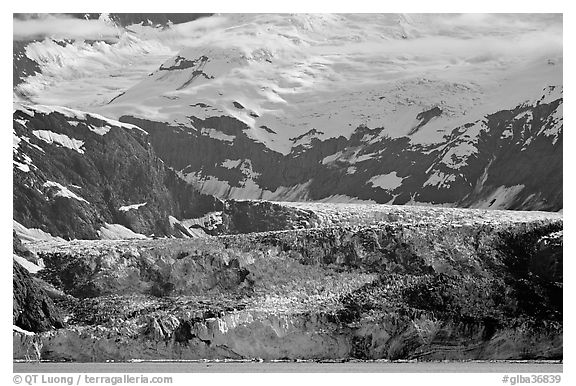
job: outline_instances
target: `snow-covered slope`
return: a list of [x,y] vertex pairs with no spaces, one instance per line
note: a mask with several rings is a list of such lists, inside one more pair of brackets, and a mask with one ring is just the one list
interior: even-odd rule
[[[176,52],[157,41],[142,39],[133,34],[124,33],[115,41],[91,41],[79,40],[73,41],[48,38],[30,42],[15,55],[15,71],[27,71],[14,90],[19,98],[39,104],[67,106],[82,110],[107,103],[118,94],[131,86],[157,64]],[[20,66],[28,67],[17,68],[17,59]]]
[[[559,210],[562,206],[562,20],[560,15],[375,15],[235,14],[214,16],[160,29],[140,24],[124,28],[113,42],[59,42],[49,39],[30,45],[25,54],[40,65],[40,72],[17,86],[16,93],[34,101],[85,108],[116,120],[133,123],[149,132],[152,146],[167,165],[202,192],[224,198],[287,200],[362,201],[401,204],[426,203],[501,208]],[[39,132],[43,139],[80,152],[84,149],[81,143]],[[26,158],[14,160],[20,171],[32,167]]]
[[[408,18],[390,15],[229,15],[224,25],[162,64],[153,73],[100,109],[109,116],[131,115],[157,121],[194,127],[191,116],[202,119],[224,115],[233,117],[246,124],[246,135],[283,154],[287,154],[298,145],[296,139],[312,130],[315,138],[349,137],[358,125],[384,128],[383,135],[394,137],[409,136],[413,143],[437,143],[455,127],[502,109],[510,109],[522,102],[536,98],[544,87],[562,85],[562,53],[554,45],[535,54],[540,44],[526,47],[530,32],[510,29],[501,32],[503,37],[518,40],[513,56],[497,45],[489,50],[483,46],[499,42],[497,38],[478,41],[479,31],[465,30],[462,38],[448,37],[427,25],[427,18]],[[462,48],[463,39],[470,39],[470,48]],[[432,25],[442,24],[444,20],[431,20]],[[439,47],[437,52],[426,45]]]
[[317,138],[349,137],[357,126],[384,127],[386,135],[394,137],[409,135],[414,144],[438,142],[452,128],[501,109],[509,109],[526,100],[534,99],[543,87],[562,84],[562,25],[557,16],[535,15],[403,15],[377,14],[313,15],[233,14],[214,16],[158,29],[139,23],[117,30],[117,36],[104,41],[71,41],[47,39],[29,44],[18,56],[37,63],[40,69],[17,87],[17,92],[37,103],[61,105],[96,111],[115,118],[127,115],[173,124],[193,126],[190,116],[202,119],[224,115],[234,117],[248,125],[247,136],[285,155],[298,144],[293,140],[313,130]]

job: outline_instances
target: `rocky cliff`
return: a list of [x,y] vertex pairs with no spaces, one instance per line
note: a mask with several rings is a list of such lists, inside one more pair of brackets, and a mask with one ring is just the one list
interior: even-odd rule
[[26,105],[15,105],[13,120],[14,206],[14,220],[28,228],[37,228],[56,236],[81,239],[181,235],[179,231],[172,228],[168,217],[185,218],[195,217],[222,207],[220,203],[212,197],[200,194],[177,176],[158,158],[150,144],[148,135],[137,127],[110,120],[103,117],[64,108]]
[[[72,296],[55,301],[65,314],[68,327],[41,334],[44,359],[94,361],[140,359],[262,358],[267,359],[562,359],[562,215],[533,212],[516,212],[507,218],[506,213],[433,208],[442,212],[426,219],[425,212],[402,207],[403,213],[384,209],[378,217],[367,218],[352,207],[347,213],[358,213],[356,218],[344,213],[340,226],[334,227],[255,233],[188,240],[159,240],[46,242],[30,244],[30,249],[43,259],[46,267],[39,274],[42,279]],[[322,204],[308,209],[322,220]],[[15,357],[23,355],[16,344]]]

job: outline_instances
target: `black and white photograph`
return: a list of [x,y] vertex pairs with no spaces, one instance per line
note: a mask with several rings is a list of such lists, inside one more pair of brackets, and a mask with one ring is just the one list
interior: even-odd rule
[[215,12],[209,13],[12,13],[12,198],[6,203],[12,206],[13,280],[12,385],[114,383],[100,373],[121,373],[115,384],[150,383],[176,384],[180,373],[482,373],[493,385],[564,384],[563,185],[563,13],[444,13],[392,13],[376,12],[316,13]]

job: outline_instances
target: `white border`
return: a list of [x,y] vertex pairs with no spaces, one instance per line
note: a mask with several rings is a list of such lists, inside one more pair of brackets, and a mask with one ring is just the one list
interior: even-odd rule
[[[1,154],[0,170],[3,183],[0,222],[4,261],[2,263],[2,303],[4,311],[0,327],[4,343],[2,353],[2,372],[5,384],[12,384],[12,373],[11,316],[8,312],[11,288],[11,255],[12,209],[12,158],[10,125],[12,113],[9,109],[11,98],[8,94],[10,78],[12,12],[84,12],[88,11],[127,12],[136,10],[140,12],[217,12],[224,13],[247,12],[387,12],[501,12],[564,13],[564,36],[569,37],[564,47],[565,66],[568,70],[564,80],[564,97],[569,102],[566,109],[564,139],[565,147],[564,172],[565,254],[568,258],[565,262],[564,319],[564,370],[562,385],[575,384],[573,347],[574,337],[573,327],[574,313],[571,302],[574,291],[571,276],[574,272],[573,253],[574,249],[573,206],[571,198],[575,197],[573,172],[575,152],[571,151],[571,146],[576,144],[572,130],[573,115],[572,104],[573,68],[574,27],[576,20],[568,1],[548,0],[510,1],[486,0],[470,2],[450,0],[377,2],[372,0],[360,0],[335,2],[303,0],[292,0],[284,2],[259,1],[230,1],[214,0],[203,2],[198,1],[148,2],[102,0],[88,4],[83,4],[77,1],[50,1],[29,0],[21,2],[4,2],[2,16],[2,50],[4,57],[2,64],[3,99],[2,109]],[[306,384],[326,384],[330,383],[367,384],[374,382],[378,385],[395,384],[450,385],[501,385],[502,374],[408,374],[228,374],[174,374],[177,384],[220,383],[253,385],[257,384],[268,385],[275,383],[291,384],[302,382]]]

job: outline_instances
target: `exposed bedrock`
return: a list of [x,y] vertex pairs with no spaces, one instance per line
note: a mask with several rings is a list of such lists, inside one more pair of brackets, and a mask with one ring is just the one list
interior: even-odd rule
[[316,227],[321,225],[321,221],[317,215],[311,210],[299,209],[268,201],[232,200],[226,200],[224,205],[223,216],[223,223],[221,229],[221,234],[231,234],[272,231],[309,228]]
[[[47,264],[40,277],[76,298],[66,297],[56,301],[66,314],[67,328],[42,333],[44,359],[93,361],[141,359],[253,358],[276,359],[381,359],[562,359],[562,219],[513,224],[464,226],[383,224],[358,229],[345,227],[272,232],[189,240],[160,240],[54,243],[33,244],[30,248]],[[15,357],[21,357],[23,350],[15,349]]]
[[28,271],[17,262],[13,261],[13,324],[27,331],[34,332],[41,332],[56,328],[60,328],[64,325],[59,311],[54,305],[52,301],[43,289],[34,280]]
[[87,239],[110,238],[110,228],[148,236],[182,236],[181,232],[171,227],[170,216],[178,218],[193,218],[215,210],[221,210],[221,202],[213,197],[201,194],[180,178],[157,157],[149,142],[149,136],[138,128],[79,111],[35,106],[19,107],[14,110],[13,119],[14,144],[13,151],[13,198],[14,209],[13,219],[26,228],[35,228],[66,239]]

